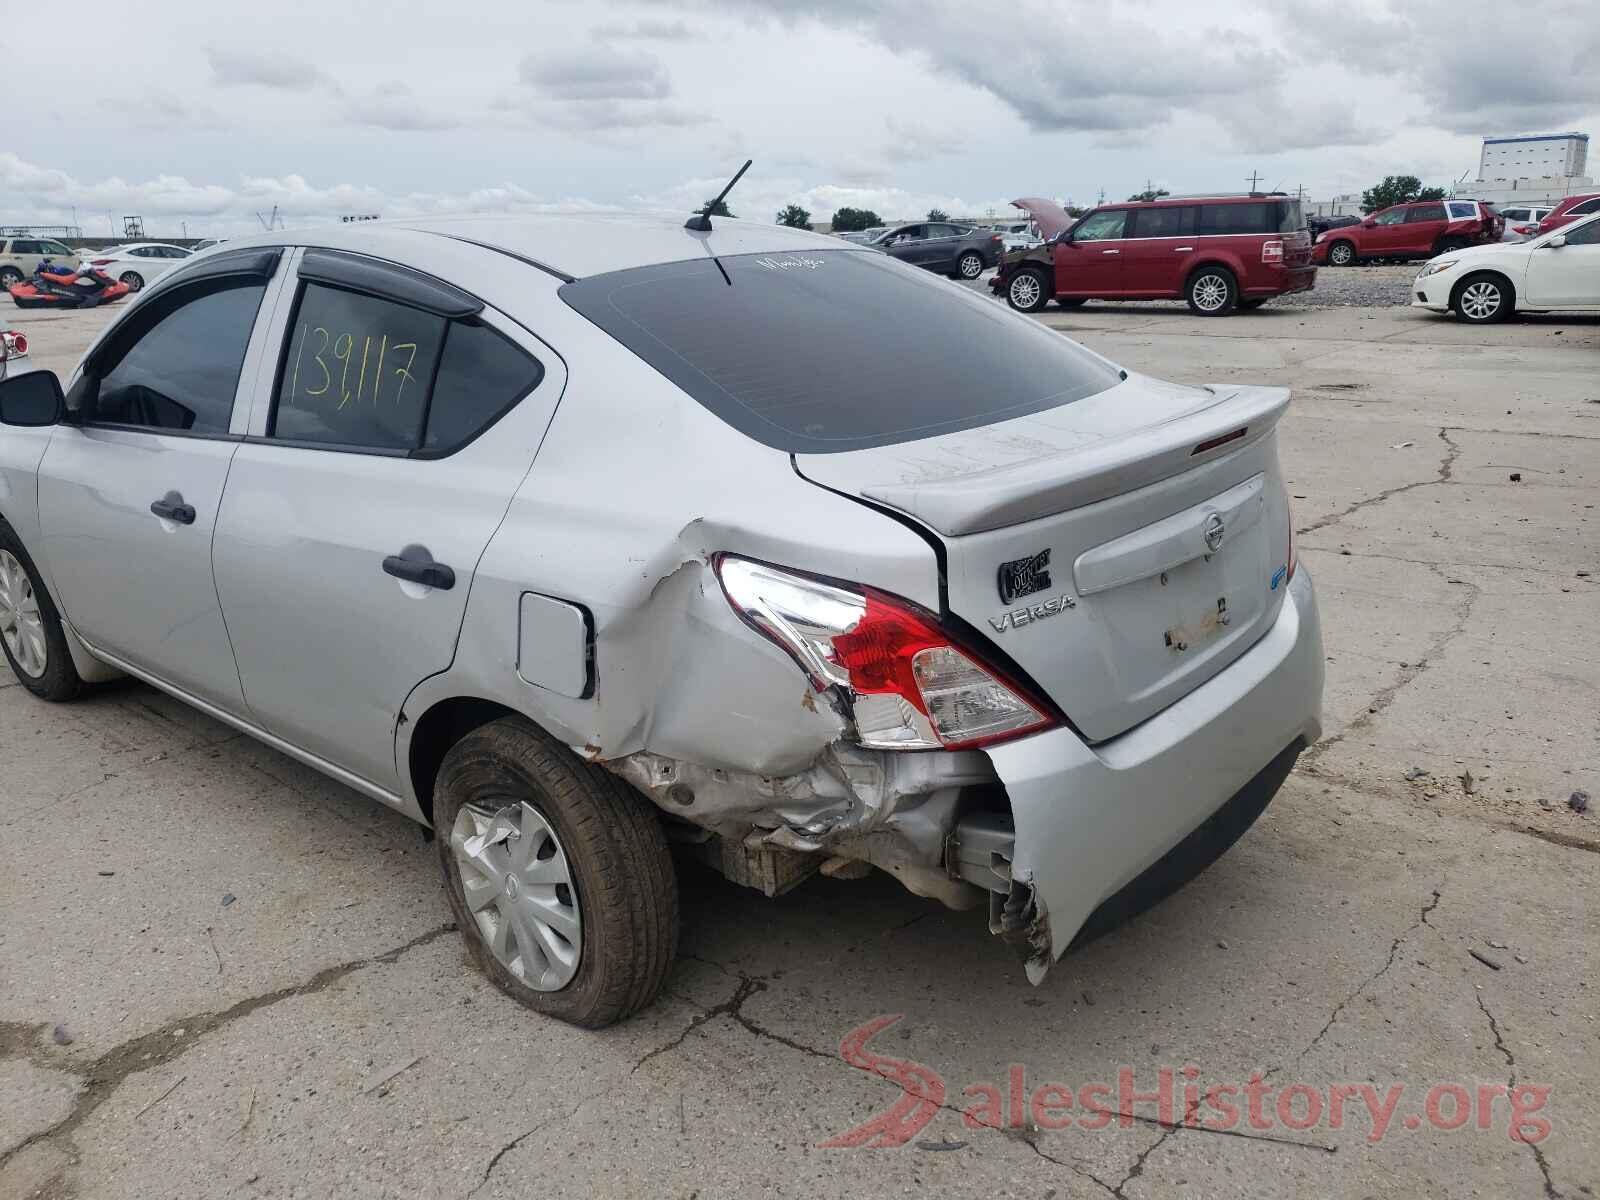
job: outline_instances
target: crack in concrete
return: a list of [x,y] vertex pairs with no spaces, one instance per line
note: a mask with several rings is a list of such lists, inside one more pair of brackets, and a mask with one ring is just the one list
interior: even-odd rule
[[[1432,666],[1454,640],[1465,633],[1474,606],[1482,594],[1482,588],[1473,583],[1461,582],[1467,590],[1456,605],[1455,619],[1452,625],[1434,638],[1419,657],[1401,669],[1394,681],[1377,692],[1370,700],[1365,711],[1338,733],[1325,738],[1303,755],[1300,761],[1304,767],[1313,767],[1328,750],[1344,741],[1352,734],[1368,728],[1393,702],[1398,694]],[[1430,570],[1448,583],[1449,579],[1439,567],[1430,565]]]
[[[1474,992],[1478,1006],[1487,1020],[1494,1039],[1495,1046],[1510,1068],[1507,1085],[1508,1092],[1516,1087],[1517,1077],[1515,1057],[1504,1040],[1497,1020],[1485,1002],[1482,991]],[[1549,1165],[1540,1146],[1532,1142],[1523,1142],[1531,1151],[1542,1177],[1544,1194],[1547,1200],[1560,1200],[1562,1194],[1555,1188]]]
[[[165,1065],[186,1053],[200,1040],[242,1018],[285,1000],[314,994],[367,967],[392,964],[407,953],[456,930],[453,922],[428,931],[384,953],[324,968],[303,982],[244,999],[225,1009],[178,1018],[153,1031],[123,1042],[89,1061],[61,1060],[52,1056],[37,1060],[58,1071],[64,1070],[80,1076],[84,1083],[70,1112],[52,1126],[36,1132],[0,1156],[0,1167],[33,1145],[46,1141],[69,1140],[74,1131],[111,1097],[130,1076]],[[13,1033],[7,1033],[8,1044],[15,1039]]]
[[1348,1005],[1366,992],[1394,966],[1401,946],[1412,933],[1423,926],[1432,927],[1428,919],[1441,902],[1443,882],[1431,892],[1431,900],[1422,906],[1417,920],[1394,937],[1384,964],[1364,980],[1335,1005],[1327,1020],[1321,1028],[1291,1062],[1270,1067],[1261,1077],[1265,1080],[1281,1070],[1297,1066],[1312,1053],[1330,1031]]
[[486,1165],[479,1182],[466,1195],[467,1199],[474,1196],[488,1184],[491,1177],[501,1160],[509,1153],[530,1137],[544,1130],[564,1123],[572,1119],[587,1104],[609,1089],[609,1086],[594,1095],[587,1096],[566,1113],[548,1118],[513,1138],[502,1146],[490,1159]]
[[1373,496],[1357,501],[1339,512],[1326,515],[1295,531],[1297,538],[1338,523],[1361,509],[1383,502],[1393,497],[1420,488],[1452,483],[1455,464],[1461,453],[1461,449],[1449,435],[1452,427],[1440,427],[1438,437],[1444,442],[1446,450],[1433,479],[1419,480],[1385,489]]

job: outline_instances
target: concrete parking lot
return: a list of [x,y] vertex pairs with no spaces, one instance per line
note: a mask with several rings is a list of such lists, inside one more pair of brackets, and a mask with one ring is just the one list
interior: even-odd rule
[[[1568,807],[1575,791],[1600,796],[1600,319],[1540,317],[1480,330],[1399,307],[1283,308],[1209,321],[1180,310],[1096,304],[1041,319],[1133,369],[1190,382],[1249,379],[1295,389],[1282,440],[1303,562],[1317,578],[1328,645],[1327,731],[1247,837],[1193,884],[1138,920],[1059,963],[1037,990],[976,913],[948,913],[881,876],[854,882],[818,878],[773,902],[686,868],[681,958],[662,1001],[627,1025],[590,1034],[529,1014],[496,992],[466,961],[419,828],[141,684],[109,685],[73,706],[46,707],[4,678],[0,699],[0,1197],[843,1196],[947,1194],[1032,1197],[1218,1195],[1590,1196],[1599,1188],[1600,816]],[[42,365],[66,369],[109,313],[12,315]],[[1158,1094],[1165,1069],[1174,1099],[1095,1129],[1083,1093],[1095,1083]],[[1186,1123],[1185,1090],[1222,1086],[1241,1112],[1232,1122],[1207,1103]],[[869,1021],[899,1015],[848,1062],[839,1042]],[[999,1130],[963,1121],[972,1106],[994,1109]]]

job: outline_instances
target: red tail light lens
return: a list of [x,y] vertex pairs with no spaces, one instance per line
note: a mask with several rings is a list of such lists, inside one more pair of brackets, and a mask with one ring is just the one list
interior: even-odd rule
[[10,333],[8,336],[11,346],[12,352],[18,355],[22,355],[27,353],[29,344],[25,335],[21,333]]
[[848,704],[861,745],[886,749],[966,749],[1018,737],[1058,723],[1051,709],[986,665],[978,655],[957,643],[932,614],[899,598],[872,589],[834,585],[733,556],[719,554],[714,565],[728,601],[741,618],[788,653],[807,674],[819,693],[837,687]]
[[1261,261],[1265,263],[1274,262],[1282,262],[1284,258],[1284,244],[1282,240],[1268,240],[1263,243]]

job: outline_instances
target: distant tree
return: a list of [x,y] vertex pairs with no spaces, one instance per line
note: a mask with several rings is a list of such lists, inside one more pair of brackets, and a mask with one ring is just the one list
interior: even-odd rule
[[1439,200],[1445,197],[1445,190],[1437,187],[1423,188],[1419,177],[1408,175],[1391,175],[1384,178],[1382,182],[1364,191],[1361,206],[1364,213],[1370,213],[1396,205],[1421,200]]
[[809,230],[811,217],[810,212],[797,204],[789,204],[777,214],[776,220],[779,225],[795,228]]
[[831,227],[836,232],[852,232],[874,227],[884,224],[883,218],[871,210],[854,208],[846,206],[836,209],[832,216]]
[[1129,201],[1142,202],[1152,201],[1170,195],[1169,190],[1162,188],[1153,188],[1131,195],[1128,199]]
[[949,214],[940,208],[934,207],[929,210],[925,219],[931,222],[948,222],[950,219]]
[[1076,219],[1084,215],[1089,209],[1072,205],[1068,205],[1064,207],[1069,217]]
[[710,206],[707,215],[734,218],[735,214],[729,209],[725,201],[721,200],[713,202],[708,200],[701,207],[701,211],[706,211],[706,206]]

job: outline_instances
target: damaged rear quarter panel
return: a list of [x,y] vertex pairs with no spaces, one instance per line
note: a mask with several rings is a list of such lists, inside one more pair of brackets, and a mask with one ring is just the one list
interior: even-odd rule
[[[938,609],[938,567],[929,543],[896,521],[799,478],[789,456],[739,434],[555,299],[538,331],[567,359],[570,379],[538,457],[476,569],[455,659],[449,670],[422,683],[408,699],[397,739],[398,762],[406,763],[409,731],[433,703],[460,695],[492,699],[526,715],[590,759],[613,760],[643,750],[710,767],[768,775],[800,772],[843,734],[844,721],[783,652],[742,623],[730,608],[709,563],[712,554],[723,550],[805,571],[866,583]],[[589,699],[569,699],[525,682],[516,673],[518,609],[525,590],[582,605],[593,618],[595,690]]]

